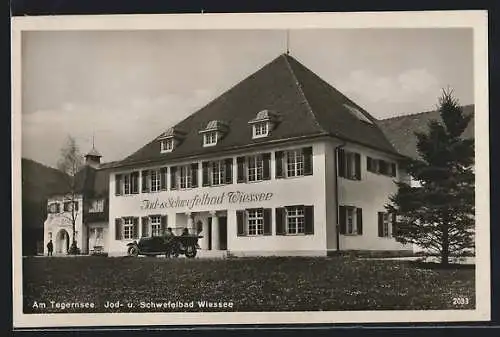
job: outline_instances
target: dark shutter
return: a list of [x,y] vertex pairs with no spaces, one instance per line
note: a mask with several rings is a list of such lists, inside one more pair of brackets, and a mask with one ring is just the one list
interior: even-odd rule
[[149,237],[149,218],[147,217],[142,217],[141,220],[142,229],[141,233],[142,232],[141,236],[144,237]]
[[270,180],[270,167],[271,159],[270,161],[271,155],[271,153],[264,153],[263,155],[262,153],[263,167],[263,180]]
[[345,157],[345,153],[344,149],[338,149],[337,157],[338,175],[340,177],[346,177],[346,167],[345,162],[346,158]]
[[242,210],[238,210],[236,211],[237,223],[237,235],[240,236],[244,236],[245,234],[245,217],[246,211]]
[[373,161],[371,157],[367,156],[367,171],[373,172],[373,167],[372,165]]
[[148,179],[149,173],[147,170],[143,170],[141,173],[142,177],[142,187],[141,189],[142,193],[147,193],[149,192]]
[[277,179],[280,178],[284,178],[284,173],[283,162],[284,152],[282,151],[276,151],[275,154],[275,170],[276,168],[275,176]]
[[134,229],[133,238],[136,239],[138,238],[138,233],[139,219],[138,217],[134,217],[133,220],[134,225]]
[[245,181],[245,157],[237,157],[237,183],[244,183]]
[[209,171],[209,162],[202,162],[202,186],[210,186]]
[[306,147],[302,149],[302,151],[304,158],[304,175],[312,175],[313,173],[313,164],[312,147]]
[[162,236],[165,232],[167,227],[167,217],[168,216],[164,215],[162,216],[161,217],[161,233],[160,233]]
[[121,240],[122,238],[122,219],[120,218],[116,218],[115,221],[115,240]]
[[276,235],[285,235],[286,233],[285,227],[286,225],[286,209],[283,207],[279,208],[276,208]]
[[56,213],[60,213],[61,211],[61,205],[58,203],[56,203]]
[[305,234],[314,234],[314,206],[305,206],[304,208],[305,222]]
[[170,168],[170,189],[172,190],[176,190],[177,188],[177,167],[173,166],[171,167]]
[[136,171],[131,173],[131,193],[134,194],[138,194],[139,192],[139,172]]
[[396,175],[397,168],[395,163],[391,163],[391,175],[392,177],[396,177],[397,173]]
[[191,164],[191,187],[195,188],[198,187],[198,168],[199,164],[198,163],[195,163]]
[[356,216],[357,226],[357,233],[358,235],[362,235],[363,233],[363,223],[362,214],[362,210],[361,208],[357,208],[356,210],[357,214]]
[[225,159],[224,164],[225,162],[225,184],[232,184],[233,182],[232,168],[233,166],[233,158],[227,158],[229,159]]
[[264,220],[264,235],[272,235],[272,209],[270,208],[266,208],[263,210]]
[[167,169],[166,167],[162,167],[161,169],[160,167],[160,186],[161,190],[167,190]]
[[384,236],[383,233],[384,214],[383,212],[382,212],[378,212],[378,237],[382,237]]
[[338,210],[339,214],[338,215],[340,230],[340,234],[346,234],[346,207],[344,206],[339,206]]
[[355,153],[355,168],[356,178],[357,180],[361,180],[361,162],[360,155],[359,153]]
[[122,175],[120,174],[116,174],[115,177],[115,195],[122,195]]
[[397,219],[396,213],[391,213],[392,219],[392,237],[397,236],[398,232],[398,228]]

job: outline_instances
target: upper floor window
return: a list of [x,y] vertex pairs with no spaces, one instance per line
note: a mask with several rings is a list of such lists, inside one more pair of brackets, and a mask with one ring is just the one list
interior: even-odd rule
[[232,184],[233,181],[232,176],[233,158],[229,158],[222,160],[218,160],[207,162],[202,162],[202,174],[203,186],[210,186],[219,185]]
[[340,234],[351,235],[362,235],[363,230],[362,223],[363,225],[362,216],[362,209],[352,206],[339,206],[339,216]]
[[162,139],[160,143],[161,145],[161,153],[171,152],[173,150],[174,144],[174,139],[172,138],[168,138],[166,139]]
[[50,202],[48,206],[48,213],[60,213],[60,204],[56,202]]
[[167,189],[167,167],[161,167],[163,168],[146,170],[141,171],[142,181],[142,193],[156,192]]
[[314,234],[314,206],[309,206],[297,205],[295,206],[291,206],[276,208],[276,234],[281,235],[313,234]]
[[343,149],[339,149],[338,154],[338,176],[348,179],[355,180],[361,180],[361,167],[360,154],[358,153],[346,151]]
[[72,201],[67,201],[63,203],[63,208],[64,212],[69,212],[73,211],[73,206],[74,204],[74,209],[77,213],[78,209],[78,202],[76,201],[70,202]]
[[258,122],[253,125],[253,138],[258,138],[265,137],[268,135],[269,127],[268,122]]
[[203,145],[206,146],[213,146],[217,144],[217,132],[215,131],[211,131],[213,132],[208,132],[203,135],[204,143]]
[[198,186],[198,163],[193,163],[193,164],[174,167],[170,167],[171,187],[172,190],[179,189],[187,189],[194,188]]
[[89,209],[89,213],[97,213],[104,212],[104,199],[96,199],[98,200],[93,200]]
[[115,174],[115,195],[124,195],[135,194],[139,193],[139,172],[133,172],[125,174]]
[[395,163],[391,163],[391,162],[380,159],[370,158],[372,157],[367,157],[367,171],[374,173],[380,174],[393,177],[396,177],[397,173],[397,167]]
[[312,147],[305,147],[307,148],[296,149],[284,151],[275,151],[276,169],[276,178],[295,177],[299,176],[312,175],[313,170],[312,151]]
[[271,153],[264,153],[260,154],[252,155],[244,157],[237,157],[237,183],[248,182],[254,182],[266,180],[270,180],[270,173]]

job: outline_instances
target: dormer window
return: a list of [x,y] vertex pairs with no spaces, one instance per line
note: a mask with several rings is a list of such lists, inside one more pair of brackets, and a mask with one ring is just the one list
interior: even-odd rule
[[161,153],[171,152],[173,150],[174,144],[174,139],[172,138],[167,138],[169,139],[165,139],[161,140]]
[[255,123],[253,126],[253,138],[257,138],[266,137],[268,134],[269,127],[268,122],[258,122],[260,123]]
[[278,115],[276,112],[268,110],[263,110],[258,112],[255,118],[248,122],[252,128],[252,137],[253,139],[266,137],[269,136],[271,132],[275,127],[278,122]]
[[203,147],[215,146],[218,142],[218,141],[222,139],[228,131],[228,127],[226,123],[218,120],[213,120],[207,123],[205,128],[199,131],[203,138]]
[[215,131],[211,131],[213,132],[208,132],[203,135],[203,145],[206,146],[213,146],[217,144],[217,132]]

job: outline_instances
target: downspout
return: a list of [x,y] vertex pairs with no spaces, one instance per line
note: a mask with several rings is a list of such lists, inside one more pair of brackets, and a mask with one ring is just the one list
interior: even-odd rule
[[338,175],[338,156],[339,150],[345,146],[347,142],[343,142],[342,144],[336,146],[334,152],[335,153],[334,164],[335,187],[335,201],[336,223],[336,246],[337,252],[340,252],[340,235],[339,212],[339,202],[338,198],[339,198]]

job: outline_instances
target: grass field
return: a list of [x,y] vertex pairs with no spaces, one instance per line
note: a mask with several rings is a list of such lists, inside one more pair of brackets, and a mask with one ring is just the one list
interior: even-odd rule
[[[35,258],[23,258],[23,296],[25,313],[69,312],[214,311],[299,311],[368,310],[473,309],[475,305],[474,278],[474,268],[446,269],[430,269],[418,267],[407,261],[364,260],[344,257],[300,258],[239,258],[223,260],[140,258],[71,257]],[[186,303],[195,302],[194,308],[145,308],[142,303],[164,303],[169,301]],[[233,307],[219,308],[200,308],[197,301],[232,302]],[[94,303],[94,308],[53,308],[51,303]],[[107,301],[114,303],[118,300],[124,306],[117,309],[103,307]],[[454,304],[453,298],[462,298],[461,304]],[[33,307],[35,300],[39,307]],[[40,303],[45,303],[46,307],[42,308]]]

